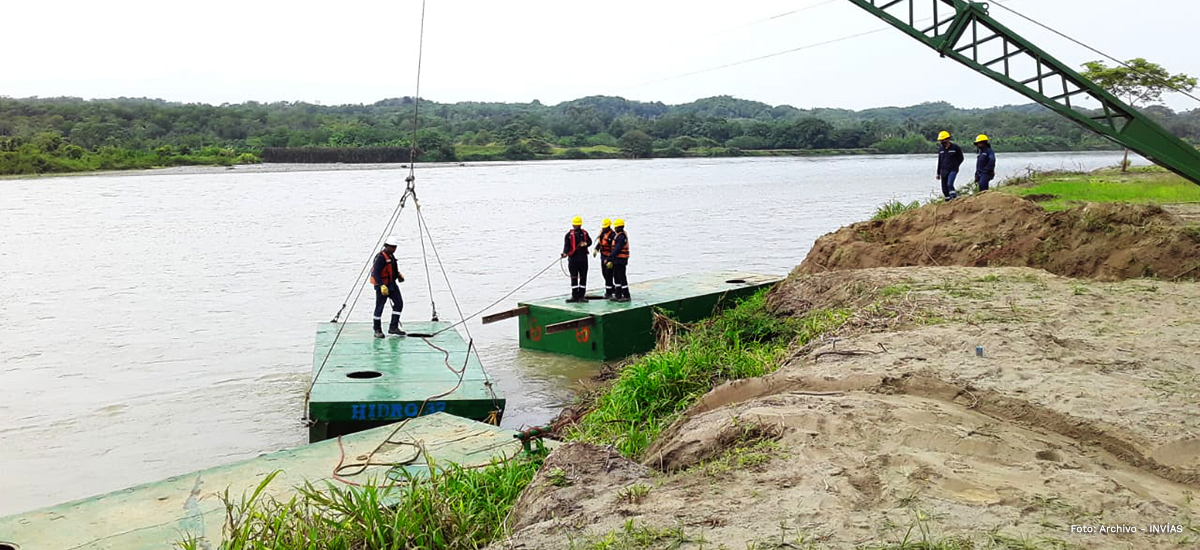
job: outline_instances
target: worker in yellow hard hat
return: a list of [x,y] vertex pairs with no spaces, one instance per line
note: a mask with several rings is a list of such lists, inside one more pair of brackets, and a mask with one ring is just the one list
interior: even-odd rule
[[951,134],[947,131],[943,131],[937,136],[940,143],[937,172],[937,178],[941,183],[942,191],[946,200],[951,200],[957,197],[954,185],[960,167],[964,160],[964,155],[961,147],[951,141]]
[[990,182],[995,178],[996,157],[988,136],[984,134],[980,134],[975,140],[975,144],[977,148],[977,158],[975,178],[980,192],[989,190]]
[[[602,254],[604,258],[611,254],[616,235],[615,231],[611,228],[611,219],[605,218],[602,222],[602,228],[596,240],[597,245],[592,256]],[[602,275],[605,281],[605,298],[608,299],[615,297],[614,289],[612,269],[610,269],[605,261],[600,261]]]
[[565,236],[562,258],[568,258],[568,268],[571,279],[571,297],[565,301],[572,303],[577,302],[586,302],[586,279],[588,267],[588,249],[592,243],[590,236],[582,227],[583,222],[581,216],[576,216],[571,220],[572,228]]
[[626,272],[629,255],[629,243],[627,234],[625,230],[625,223],[623,219],[617,219],[612,222],[615,234],[611,251],[604,258],[605,266],[612,270],[615,296],[612,301],[621,302],[627,302],[631,300]]

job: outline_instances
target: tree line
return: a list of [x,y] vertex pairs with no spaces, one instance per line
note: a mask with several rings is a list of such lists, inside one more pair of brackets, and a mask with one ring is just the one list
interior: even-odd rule
[[[720,96],[678,105],[633,101],[618,97],[592,96],[556,104],[459,102],[450,104],[422,100],[417,138],[418,161],[468,161],[504,159],[717,156],[838,152],[929,153],[937,133],[947,129],[966,142],[977,133],[989,133],[996,147],[1006,151],[1051,151],[1113,149],[1118,147],[1035,104],[964,110],[945,102],[861,110],[806,109]],[[156,99],[0,98],[0,175],[191,164],[227,164],[257,161],[265,148],[341,148],[350,158],[401,157],[385,148],[367,156],[352,149],[365,147],[410,149],[414,135],[413,97],[389,99],[370,104],[326,106],[300,102],[248,103],[215,105],[174,103]],[[1143,109],[1174,133],[1194,142],[1200,141],[1200,109],[1182,112],[1154,106]],[[286,157],[339,160],[338,156],[308,149]]]

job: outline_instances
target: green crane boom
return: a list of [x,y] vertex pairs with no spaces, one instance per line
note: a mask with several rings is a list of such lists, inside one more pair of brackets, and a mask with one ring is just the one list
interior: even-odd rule
[[[1200,185],[1200,151],[1167,131],[1155,122],[993,19],[988,12],[988,4],[963,0],[849,0],[857,5],[934,49],[1012,89],[1067,118],[1137,153],[1195,183]],[[1080,103],[1092,103],[1093,109],[1080,108]]]

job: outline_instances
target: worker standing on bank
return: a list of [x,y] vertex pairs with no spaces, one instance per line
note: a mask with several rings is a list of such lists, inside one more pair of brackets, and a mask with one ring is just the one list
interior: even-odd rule
[[605,218],[602,222],[602,228],[597,239],[597,246],[593,253],[593,256],[600,255],[601,259],[601,269],[602,275],[605,281],[605,298],[609,299],[614,297],[614,288],[612,270],[608,267],[607,262],[603,259],[611,254],[616,233],[611,229],[611,219]]
[[590,236],[582,227],[582,218],[576,215],[572,220],[572,228],[565,236],[562,258],[568,258],[568,269],[570,274],[572,287],[571,298],[565,300],[570,303],[586,301],[586,279],[588,267],[588,249],[592,243]]
[[612,270],[615,296],[612,300],[618,302],[627,302],[631,300],[626,272],[629,255],[629,243],[627,234],[625,230],[625,223],[623,219],[616,219],[613,223],[615,234],[612,249],[604,258],[606,267]]
[[404,336],[405,332],[399,326],[401,313],[403,306],[403,300],[397,283],[405,281],[399,270],[395,254],[399,239],[394,235],[387,238],[381,251],[376,255],[369,282],[374,286],[376,301],[373,318],[374,338],[385,338],[381,324],[381,318],[385,304],[390,297],[392,303],[392,313],[388,333],[399,336]]
[[951,133],[942,130],[938,137],[940,144],[938,160],[937,179],[940,180],[943,194],[947,201],[958,197],[954,185],[960,167],[964,160],[964,154],[960,146],[951,142]]
[[991,146],[990,141],[987,135],[981,134],[976,138],[975,144],[978,150],[975,177],[980,192],[989,190],[990,182],[995,178],[996,156]]

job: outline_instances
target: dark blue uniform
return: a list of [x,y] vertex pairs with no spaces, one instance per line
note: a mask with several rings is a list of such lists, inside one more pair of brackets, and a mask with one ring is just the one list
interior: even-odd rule
[[611,254],[616,233],[610,228],[606,227],[601,230],[597,240],[597,245],[598,251],[601,256],[601,271],[606,285],[605,298],[611,298],[615,296],[612,270],[607,267],[607,262],[603,259]]
[[[374,286],[376,301],[373,319],[373,327],[376,333],[377,337],[381,337],[381,320],[384,307],[390,297],[392,303],[392,314],[389,329],[390,333],[400,335],[404,334],[399,325],[403,302],[398,285],[399,275],[398,265],[395,256],[385,251],[380,251],[375,258],[371,274],[371,282]],[[380,289],[387,287],[389,293],[385,296]]]
[[617,229],[611,253],[604,258],[605,263],[612,262],[613,266],[614,292],[616,301],[630,301],[630,296],[626,270],[629,256],[629,241],[623,226]]
[[565,235],[563,253],[567,255],[572,287],[570,302],[580,302],[585,301],[587,272],[588,266],[588,248],[593,244],[587,230],[574,228]]
[[954,185],[960,167],[964,160],[964,154],[961,148],[956,144],[950,143],[946,146],[942,146],[939,150],[937,174],[941,182],[942,190],[945,198],[949,200],[958,197]]
[[979,191],[987,191],[991,181],[995,178],[996,157],[994,151],[989,143],[985,143],[977,146],[978,150],[975,177],[979,187]]

